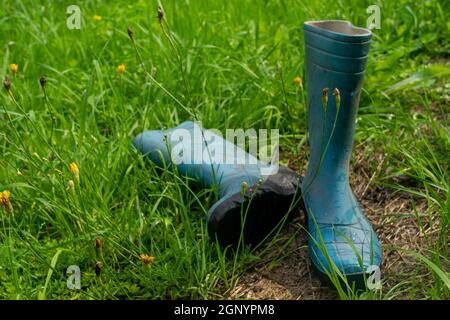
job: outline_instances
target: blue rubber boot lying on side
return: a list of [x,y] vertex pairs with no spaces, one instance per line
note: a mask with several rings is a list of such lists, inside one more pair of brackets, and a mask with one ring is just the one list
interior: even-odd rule
[[352,285],[361,288],[365,286],[365,278],[379,267],[381,262],[381,248],[376,235],[366,218],[349,185],[349,165],[360,93],[372,34],[369,30],[353,27],[348,21],[327,21],[305,22],[304,27],[306,62],[306,74],[308,98],[308,128],[311,153],[307,172],[302,183],[302,195],[308,215],[308,225],[310,234],[309,249],[313,265],[322,275],[329,274],[334,264]]
[[242,239],[245,244],[257,244],[262,240],[290,213],[294,211],[295,205],[300,197],[299,177],[295,172],[285,167],[272,166],[259,161],[253,156],[211,131],[203,129],[197,124],[191,121],[187,121],[174,128],[163,131],[156,130],[143,132],[134,139],[133,143],[137,150],[161,167],[176,165],[178,173],[193,178],[207,186],[217,186],[220,200],[209,209],[206,222],[209,235],[213,240],[217,239],[220,244],[225,245],[236,244]]

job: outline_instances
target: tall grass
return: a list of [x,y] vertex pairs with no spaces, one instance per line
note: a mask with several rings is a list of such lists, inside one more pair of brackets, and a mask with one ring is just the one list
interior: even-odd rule
[[[163,1],[169,36],[165,35],[157,19],[157,1],[115,2],[85,1],[79,3],[82,13],[82,30],[69,30],[66,26],[66,9],[73,1],[12,1],[0,0],[0,78],[10,75],[15,102],[3,91],[0,95],[0,190],[10,190],[14,212],[0,209],[0,297],[7,299],[30,298],[154,298],[222,298],[231,290],[244,270],[264,254],[245,249],[235,252],[219,247],[206,236],[204,220],[208,209],[216,200],[216,190],[202,188],[189,179],[178,177],[172,169],[158,171],[154,165],[140,158],[129,141],[142,130],[174,126],[195,112],[206,127],[225,128],[249,127],[281,129],[281,148],[297,156],[306,134],[304,94],[291,81],[304,70],[302,22],[315,19],[347,19],[358,25],[365,26],[369,2],[353,1],[324,2],[284,1]],[[387,158],[372,183],[383,188],[409,194],[415,202],[424,199],[427,203],[426,212],[412,212],[427,238],[428,217],[440,225],[438,237],[432,234],[426,252],[414,253],[419,267],[426,267],[434,282],[408,281],[386,291],[348,297],[395,298],[406,286],[411,297],[448,298],[449,250],[449,165],[448,96],[449,4],[437,1],[380,1],[383,27],[375,33],[359,114],[355,147],[363,152],[366,166],[376,171],[371,155],[382,150]],[[82,271],[81,290],[67,290],[66,268],[77,264]],[[76,182],[67,167],[74,161],[80,166],[80,180]],[[130,25],[134,29],[135,44],[142,57],[138,57],[126,31]],[[138,258],[142,252],[156,257],[152,265],[146,265]],[[99,255],[94,246],[95,237],[103,238],[103,254]],[[11,62],[19,65],[17,76],[13,78],[9,68]],[[100,277],[96,275],[95,265],[98,260],[104,264]],[[45,94],[38,82],[41,76],[46,76]],[[116,66],[126,64],[126,72],[120,76]],[[103,16],[99,22],[93,19],[94,15]],[[74,190],[70,187],[69,180],[74,180]]]

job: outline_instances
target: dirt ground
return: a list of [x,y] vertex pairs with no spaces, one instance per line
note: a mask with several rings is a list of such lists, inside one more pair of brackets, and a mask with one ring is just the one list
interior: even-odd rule
[[[422,251],[428,246],[427,242],[435,236],[439,229],[438,220],[434,221],[431,228],[429,218],[422,218],[422,231],[417,222],[413,207],[414,200],[416,212],[420,215],[426,213],[427,205],[423,200],[412,199],[410,195],[389,190],[383,190],[373,185],[372,180],[373,173],[369,174],[362,166],[356,165],[351,174],[351,185],[364,210],[366,215],[373,226],[383,247],[383,261],[381,270],[383,283],[382,291],[386,293],[395,285],[404,283],[404,290],[396,290],[396,299],[408,298],[408,281],[422,277],[421,282],[433,281],[428,271],[422,267],[418,266],[417,261],[405,254],[400,248]],[[308,242],[307,233],[299,226],[304,225],[305,218],[304,212],[300,212],[297,217],[284,228],[281,240],[264,255],[262,261],[240,278],[234,290],[229,297],[233,299],[338,299],[337,293],[319,280],[312,268],[308,256]],[[283,248],[290,238],[293,240],[287,247]],[[283,252],[281,259],[279,252]],[[383,160],[381,155],[379,161]]]

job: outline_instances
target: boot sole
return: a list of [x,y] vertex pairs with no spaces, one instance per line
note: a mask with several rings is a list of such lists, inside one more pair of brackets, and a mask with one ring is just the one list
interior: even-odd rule
[[239,193],[235,194],[224,201],[210,213],[207,220],[208,232],[211,237],[219,242],[223,246],[236,245],[241,241],[245,244],[256,245],[265,239],[283,220],[288,221],[292,216],[301,201],[300,178],[294,171],[284,167],[280,167],[279,173],[271,176],[259,186],[253,186],[247,189],[245,196]]
[[[341,287],[346,291],[347,285],[356,291],[367,291],[367,285],[366,281],[370,274],[364,273],[354,273],[352,274],[344,274],[346,281],[345,281],[339,277],[339,282]],[[317,268],[315,264],[311,262],[312,267],[313,271],[318,277],[322,284],[332,288],[336,288],[335,284],[331,280],[329,276],[321,271],[321,270]]]

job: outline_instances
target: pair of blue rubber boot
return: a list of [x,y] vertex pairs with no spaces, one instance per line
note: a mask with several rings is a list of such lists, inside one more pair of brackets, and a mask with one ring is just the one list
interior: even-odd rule
[[345,21],[326,21],[304,22],[304,29],[308,102],[308,127],[310,150],[310,158],[307,171],[303,180],[291,169],[262,162],[242,149],[213,132],[202,128],[196,123],[187,121],[174,128],[163,131],[147,131],[140,134],[132,141],[135,147],[159,166],[174,169],[180,174],[190,177],[210,187],[217,187],[219,199],[209,210],[206,222],[209,236],[223,245],[234,245],[242,241],[248,244],[260,243],[297,210],[299,202],[303,204],[308,216],[309,242],[309,252],[313,266],[326,279],[339,275],[358,288],[365,288],[367,276],[381,265],[381,248],[375,233],[363,213],[349,185],[349,166],[360,94],[372,34],[369,30],[355,27]]

